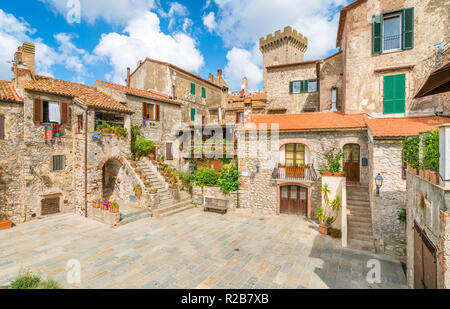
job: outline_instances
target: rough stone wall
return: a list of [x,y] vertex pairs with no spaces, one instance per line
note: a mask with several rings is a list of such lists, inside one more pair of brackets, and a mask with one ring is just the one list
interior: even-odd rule
[[[406,226],[407,234],[407,281],[410,288],[414,288],[414,222],[416,222],[425,233],[437,250],[437,284],[438,288],[445,288],[449,286],[450,282],[450,277],[447,271],[449,264],[448,258],[450,254],[450,227],[448,222],[449,216],[447,210],[450,204],[450,192],[445,190],[441,187],[434,185],[418,176],[407,172],[407,222]],[[423,197],[423,204],[421,201]]]
[[0,171],[0,208],[7,213],[11,218],[15,224],[19,224],[22,220],[21,214],[22,212],[22,203],[24,182],[23,175],[23,161],[24,157],[22,152],[23,144],[23,103],[14,103],[0,102],[0,115],[5,115],[5,139],[0,141],[0,165],[2,168]]
[[[315,209],[321,205],[321,198],[320,191],[321,179],[319,171],[328,167],[324,154],[333,149],[342,149],[345,144],[352,143],[360,144],[361,158],[368,157],[367,131],[362,130],[360,131],[318,132],[279,132],[279,141],[270,142],[270,134],[268,134],[268,141],[264,142],[256,143],[257,137],[253,134],[245,136],[242,131],[238,132],[238,155],[239,169],[241,173],[241,182],[239,193],[239,199],[240,207],[245,208],[254,208],[259,209],[266,213],[275,213],[277,202],[277,184],[271,180],[273,169],[282,159],[283,154],[279,151],[283,145],[290,143],[301,143],[306,145],[309,150],[310,156],[310,160],[308,164],[312,163],[318,177],[317,181],[312,184],[311,191],[311,214],[313,215]],[[360,177],[363,184],[368,183],[368,167],[361,166],[361,170]],[[260,168],[260,172],[256,174],[255,158],[258,158]],[[243,171],[246,176],[242,176]],[[263,135],[261,138],[265,140]]]
[[320,110],[319,101],[319,92],[295,93],[290,94],[289,86],[291,81],[294,81],[310,79],[316,79],[317,77],[316,63],[312,63],[299,66],[292,66],[280,68],[269,69],[266,75],[266,84],[267,100],[270,107],[283,107],[287,108],[287,113],[292,114],[304,112],[305,109],[315,108],[316,112]]
[[[26,92],[24,98],[23,146],[22,151],[24,158],[23,165],[23,169],[25,184],[23,188],[23,210],[26,220],[34,219],[41,216],[41,201],[47,197],[60,196],[60,212],[69,212],[73,210],[73,171],[74,169],[73,160],[73,123],[61,126],[61,142],[53,144],[46,144],[44,141],[44,128],[43,124],[37,124],[33,122],[33,102],[34,98],[39,98],[47,101],[70,102],[70,111],[69,115],[73,115],[73,105],[70,98],[52,95],[36,94]],[[64,169],[59,171],[52,171],[52,157],[55,155],[63,155],[65,164]],[[30,173],[29,166],[36,166],[34,173]],[[69,116],[72,122],[74,122],[74,117]]]
[[[449,22],[450,8],[447,0],[401,0],[381,1],[369,0],[348,11],[343,37],[344,77],[345,97],[344,105],[346,113],[358,113],[365,112],[372,116],[383,116],[383,75],[406,74],[406,115],[421,114],[433,114],[436,107],[442,107],[443,100],[438,100],[441,95],[437,95],[417,100],[412,99],[433,69],[435,58],[433,49],[429,47],[442,41],[450,41],[450,26]],[[390,52],[372,56],[372,16],[378,14],[404,8],[410,8],[414,6],[414,48],[409,50]],[[411,69],[400,69],[381,72],[375,70],[412,63],[415,67]]]
[[342,110],[342,52],[332,57],[324,60],[320,65],[320,76],[319,80],[320,94],[320,111],[324,111],[331,110],[332,104],[332,87],[337,87],[337,110]]
[[[370,163],[369,188],[373,233],[378,250],[397,257],[404,258],[405,254],[404,250],[406,246],[405,225],[398,220],[398,214],[401,209],[405,208],[406,204],[406,181],[402,179],[402,146],[401,141],[376,141],[369,144]],[[380,196],[376,196],[376,187],[374,179],[380,172],[384,179],[383,184],[380,190]]]
[[195,203],[199,205],[203,205],[204,197],[212,197],[220,199],[228,200],[228,210],[234,210],[239,207],[238,202],[238,196],[237,192],[223,193],[219,187],[203,187],[203,189],[199,186],[193,186],[193,193],[192,198]]

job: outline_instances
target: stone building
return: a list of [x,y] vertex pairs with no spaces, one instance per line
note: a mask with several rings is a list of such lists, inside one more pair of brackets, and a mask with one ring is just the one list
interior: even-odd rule
[[222,69],[218,70],[216,79],[210,74],[209,79],[204,79],[175,65],[147,58],[143,61],[140,61],[137,68],[129,75],[129,85],[133,88],[145,90],[153,90],[167,95],[171,98],[183,102],[182,109],[182,120],[184,123],[196,121],[196,117],[200,123],[206,123],[209,115],[209,107],[220,104],[221,105],[225,102],[228,95],[228,87],[222,76]]
[[[264,69],[264,90],[267,95],[266,115],[248,115],[243,125],[238,130],[239,149],[238,156],[242,175],[239,201],[243,207],[262,208],[266,212],[283,213],[283,199],[287,199],[294,191],[296,206],[303,215],[310,216],[320,204],[320,170],[326,167],[323,155],[332,148],[343,150],[344,155],[341,163],[347,175],[348,192],[358,191],[358,194],[347,196],[349,231],[349,245],[371,248],[404,258],[406,242],[404,225],[398,220],[398,211],[406,206],[406,181],[401,146],[402,139],[449,122],[448,113],[450,102],[445,94],[435,94],[426,98],[414,99],[422,84],[441,59],[439,53],[429,47],[441,41],[449,42],[449,7],[439,0],[415,1],[380,1],[358,0],[342,9],[337,37],[338,52],[325,59],[304,61],[303,54],[306,50],[308,40],[289,27],[260,40]],[[257,136],[276,135],[277,142],[266,152],[251,146]],[[376,193],[375,178],[379,173],[383,176],[384,182],[379,197]],[[296,39],[303,38],[303,44],[292,44]],[[344,117],[356,117],[351,120]]]

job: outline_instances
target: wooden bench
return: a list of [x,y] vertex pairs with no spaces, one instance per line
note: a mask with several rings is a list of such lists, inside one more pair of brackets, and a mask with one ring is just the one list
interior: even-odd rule
[[228,206],[228,200],[221,199],[210,197],[205,197],[204,207],[204,211],[210,210],[214,210],[222,212],[222,214],[225,214],[227,212]]

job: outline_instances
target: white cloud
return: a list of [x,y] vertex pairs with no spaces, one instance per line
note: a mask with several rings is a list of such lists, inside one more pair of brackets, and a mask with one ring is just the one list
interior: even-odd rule
[[[155,7],[154,0],[79,0],[81,12],[81,23],[86,19],[88,23],[94,24],[96,20],[101,19],[111,24],[124,25],[131,19]],[[68,5],[68,0],[40,0],[40,1],[48,4],[55,10],[67,18],[71,8]]]
[[212,33],[216,27],[217,25],[216,21],[215,20],[215,14],[214,12],[210,12],[210,13],[204,16],[203,15],[202,21],[203,19],[203,23],[210,33]]
[[113,66],[112,81],[123,84],[127,67],[135,68],[137,61],[148,57],[163,61],[170,62],[187,70],[197,72],[204,64],[204,59],[200,52],[196,46],[196,41],[185,33],[177,32],[171,35],[161,32],[159,19],[157,15],[151,12],[146,13],[131,21],[125,28],[122,33],[115,33],[103,34],[98,45],[94,51],[95,54],[104,58]]
[[242,77],[246,76],[248,80],[249,84],[249,90],[254,91],[259,90],[258,85],[262,80],[262,70],[258,62],[253,61],[255,58],[250,51],[234,47],[227,53],[226,58],[228,62],[224,70],[224,76],[228,84],[233,85],[236,89],[236,85],[241,85]]
[[[308,50],[305,55],[305,59],[316,59],[328,55],[335,47],[339,13],[338,7],[347,4],[351,0],[281,0],[277,1],[269,0],[250,0],[244,1],[214,0],[218,9],[214,19],[214,31],[223,39],[225,46],[230,48],[247,49],[256,59],[250,58],[252,64],[260,63],[262,56],[260,52],[254,53],[255,47],[254,42],[258,41],[260,37],[264,37],[268,34],[282,29],[286,26],[290,25],[308,38]],[[240,87],[240,82],[235,84],[229,81],[230,87]],[[247,76],[250,84],[255,84],[251,76]],[[228,63],[230,67],[235,65]]]

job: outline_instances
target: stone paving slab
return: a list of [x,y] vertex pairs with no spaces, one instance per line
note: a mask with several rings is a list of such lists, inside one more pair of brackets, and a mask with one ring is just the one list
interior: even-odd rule
[[[204,212],[198,207],[163,219],[147,218],[113,229],[98,222],[75,215],[69,214],[54,216],[26,223],[8,230],[0,230],[0,285],[4,285],[17,276],[20,270],[31,270],[58,280],[67,288],[247,288],[251,289],[268,288],[406,288],[406,280],[399,262],[388,256],[341,247],[340,240],[318,234],[317,224],[303,218],[292,216],[266,216],[247,213],[230,212],[225,215]],[[81,262],[81,282],[73,285],[67,282],[68,269],[67,264],[71,258]],[[367,262],[372,259],[379,260],[381,268],[381,283],[368,283],[366,279],[368,273]]]

